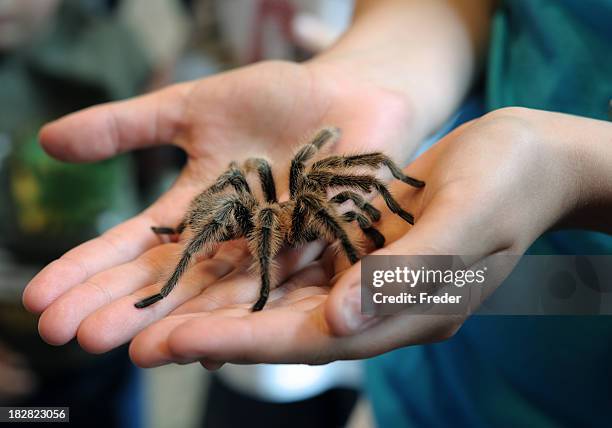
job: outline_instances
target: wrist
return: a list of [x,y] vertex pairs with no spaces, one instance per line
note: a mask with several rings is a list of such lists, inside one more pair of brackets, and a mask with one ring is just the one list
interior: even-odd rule
[[[612,124],[608,122],[566,114],[531,109],[511,108],[512,112],[528,122],[531,129],[536,133],[538,140],[550,155],[549,163],[554,166],[551,185],[559,184],[558,192],[561,199],[559,205],[561,209],[558,220],[552,227],[569,228],[585,228],[612,232],[612,222],[609,217],[612,210]],[[548,165],[542,165],[543,170],[549,170]]]
[[564,157],[575,173],[574,183],[575,203],[567,213],[563,220],[562,226],[584,228],[612,233],[612,123],[599,120],[559,114],[560,120],[557,133]]
[[413,121],[412,128],[424,137],[433,134],[456,112],[470,87],[485,51],[492,4],[489,0],[454,1],[360,0],[357,5],[352,25],[336,44],[313,59],[308,64],[339,70],[344,76],[354,78],[394,92],[406,98],[411,105]]
[[358,58],[354,58],[352,54],[347,54],[316,57],[303,64],[312,72],[325,77],[331,82],[341,82],[352,81],[358,94],[363,94],[363,102],[367,103],[383,101],[379,107],[381,111],[391,110],[396,117],[408,126],[411,140],[421,141],[433,132],[434,126],[422,103],[418,102],[413,91],[406,85],[399,87],[388,82],[381,76],[373,76],[361,67]]

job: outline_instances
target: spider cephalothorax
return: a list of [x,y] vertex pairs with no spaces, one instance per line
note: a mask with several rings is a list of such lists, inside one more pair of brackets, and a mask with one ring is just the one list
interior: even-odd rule
[[[338,139],[341,132],[336,128],[323,128],[312,140],[298,151],[291,163],[289,178],[289,201],[278,202],[271,167],[265,159],[249,158],[241,167],[233,161],[215,183],[195,198],[183,220],[177,228],[154,227],[153,232],[160,234],[178,234],[187,229],[190,235],[177,266],[159,293],[142,300],[134,305],[139,308],[147,307],[167,296],[176,285],[196,253],[209,251],[220,242],[246,237],[261,280],[260,296],[252,309],[257,312],[263,308],[268,298],[271,284],[271,262],[283,245],[295,246],[321,238],[331,242],[337,241],[351,263],[356,263],[360,257],[359,251],[347,232],[347,224],[354,221],[378,249],[384,245],[384,236],[372,226],[380,217],[380,212],[361,195],[374,190],[381,195],[389,209],[410,224],[414,223],[413,216],[401,208],[382,181],[372,175],[356,171],[354,167],[371,168],[387,167],[395,178],[417,188],[423,187],[425,183],[405,175],[397,165],[385,155],[377,152],[346,156],[334,155],[309,163],[323,146]],[[261,184],[264,201],[259,201],[251,191],[245,176],[252,172],[257,173]],[[349,200],[353,201],[354,209],[340,214],[335,207]],[[340,188],[344,189],[330,198],[327,192]]]

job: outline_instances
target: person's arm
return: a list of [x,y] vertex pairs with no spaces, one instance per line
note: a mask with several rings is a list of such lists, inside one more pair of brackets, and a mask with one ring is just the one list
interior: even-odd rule
[[560,220],[556,227],[565,228],[580,228],[597,230],[603,232],[612,233],[612,123],[603,121],[584,118],[576,116],[530,110],[526,110],[535,118],[539,116],[541,120],[533,123],[558,146],[567,165],[567,170],[573,179],[574,187],[573,194],[574,202],[571,208]]
[[313,64],[329,65],[345,71],[349,76],[361,78],[403,94],[407,97],[414,113],[415,134],[422,137],[436,130],[456,111],[478,73],[483,62],[488,45],[490,24],[494,8],[494,0],[357,0],[352,26],[335,45],[312,60]]

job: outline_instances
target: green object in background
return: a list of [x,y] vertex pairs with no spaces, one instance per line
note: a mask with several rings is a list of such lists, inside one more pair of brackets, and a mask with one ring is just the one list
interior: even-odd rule
[[[95,10],[87,5],[93,2],[78,0],[62,0],[55,17],[55,23],[29,43],[13,51],[0,53],[0,245],[10,251],[0,252],[0,267],[5,267],[0,276],[0,291],[15,290],[26,285],[27,274],[41,269],[45,263],[134,214],[140,202],[136,195],[131,156],[126,156],[95,164],[79,165],[57,162],[46,155],[36,141],[39,126],[46,122],[91,105],[135,96],[142,92],[151,76],[152,64],[130,29],[116,15]],[[42,382],[54,382],[70,369],[84,373],[86,368],[97,369],[105,366],[104,360],[90,358],[73,342],[61,349],[52,349],[42,343],[36,330],[36,317],[24,313],[19,294],[6,293],[4,301],[0,295],[0,338],[13,349],[27,357],[30,366]],[[100,386],[87,382],[86,389],[92,394],[96,394]],[[124,351],[118,350],[105,357],[115,359]],[[102,378],[108,374],[116,376],[117,370],[103,371]]]
[[612,93],[612,59],[610,42],[612,38],[612,0],[583,1],[579,0],[506,0],[501,2],[493,21],[491,44],[489,50],[486,92],[486,106],[488,111],[508,106],[518,106],[555,111],[606,120]]
[[39,126],[49,120],[98,103],[130,97],[139,94],[149,78],[152,65],[130,29],[117,16],[93,12],[81,0],[64,0],[55,15],[56,23],[28,44],[0,56],[0,176],[0,245],[8,248],[13,255],[42,263],[59,256],[77,244],[96,235],[133,214],[138,209],[130,156],[88,165],[70,165],[53,160],[43,152],[36,140]]
[[3,205],[5,220],[10,227],[5,227],[5,245],[21,258],[42,260],[55,258],[79,243],[92,237],[134,214],[137,208],[130,158],[125,156],[93,164],[67,164],[53,159],[44,152],[37,140],[37,127],[32,127],[16,136],[12,144],[12,151],[6,162],[5,175],[7,193]]

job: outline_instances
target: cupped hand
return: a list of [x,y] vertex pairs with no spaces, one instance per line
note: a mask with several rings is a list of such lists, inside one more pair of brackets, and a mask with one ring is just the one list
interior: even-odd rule
[[[542,133],[536,124],[551,120],[548,112],[520,109],[503,109],[461,126],[430,149],[406,169],[406,173],[427,180],[424,190],[416,190],[396,181],[390,188],[404,207],[416,214],[416,225],[411,227],[379,205],[385,214],[378,225],[390,244],[376,254],[425,255],[445,254],[470,255],[472,264],[498,253],[521,254],[543,232],[560,221],[574,207],[578,180],[571,162],[552,138]],[[211,286],[209,299],[198,298],[186,303],[169,316],[149,326],[135,337],[130,347],[131,357],[139,365],[149,367],[172,362],[186,363],[200,360],[205,367],[215,369],[225,362],[242,363],[324,363],[339,359],[366,358],[403,346],[441,340],[453,335],[464,320],[463,316],[421,315],[402,314],[384,317],[365,317],[360,310],[360,264],[348,268],[343,255],[328,251],[323,257],[307,265],[292,275],[272,293],[270,302],[263,311],[251,314],[249,304],[226,296],[233,283],[254,283],[245,273],[236,272]]]
[[[330,66],[267,62],[193,82],[178,85],[131,100],[98,106],[70,115],[44,127],[40,135],[41,143],[48,152],[59,159],[76,162],[101,160],[129,150],[153,145],[174,143],[186,151],[188,162],[174,186],[154,204],[139,215],[70,251],[49,265],[34,278],[24,292],[24,304],[31,312],[42,313],[39,324],[40,335],[51,344],[64,344],[76,336],[83,347],[92,352],[103,352],[125,343],[146,327],[181,307],[183,312],[217,309],[232,304],[252,304],[256,299],[259,284],[243,272],[251,260],[243,242],[223,244],[213,258],[200,258],[169,297],[145,310],[134,309],[134,302],[158,291],[177,260],[181,244],[163,242],[151,232],[151,226],[170,226],[178,224],[192,198],[207,187],[232,160],[240,161],[254,155],[272,158],[279,195],[286,189],[288,162],[295,148],[322,126],[333,125],[344,129],[343,137],[333,150],[343,151],[383,150],[401,163],[410,153],[405,146],[416,139],[410,132],[412,115],[408,99],[400,94],[348,76]],[[286,251],[280,257],[280,280],[305,266],[319,255],[323,246],[314,244],[299,251]]]

